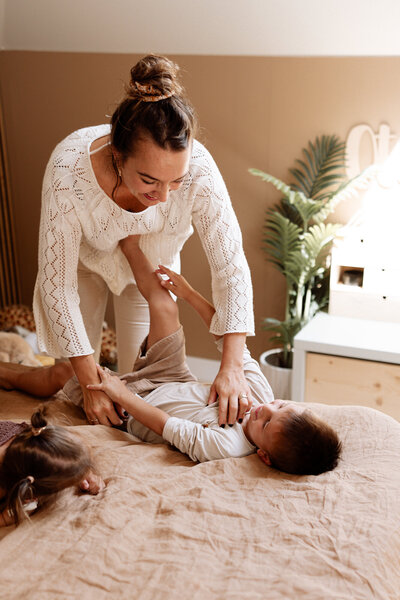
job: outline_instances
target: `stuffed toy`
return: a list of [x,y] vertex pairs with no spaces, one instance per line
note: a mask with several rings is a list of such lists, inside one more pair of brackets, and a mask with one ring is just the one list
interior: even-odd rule
[[[15,328],[21,327],[31,332],[36,332],[35,322],[32,309],[27,306],[18,304],[13,304],[0,309],[0,330],[8,330]],[[115,331],[104,322],[103,324],[100,361],[101,364],[113,368],[117,363],[117,356],[116,335]],[[1,357],[0,360],[8,362],[20,362],[15,360],[7,360]],[[48,364],[43,361],[45,356],[40,364]],[[0,356],[3,349],[0,346]],[[6,344],[5,339],[2,343]],[[24,362],[20,364],[29,364]]]
[[16,333],[0,331],[0,361],[21,364],[28,366],[42,366],[42,364],[36,357],[31,347],[25,339]]

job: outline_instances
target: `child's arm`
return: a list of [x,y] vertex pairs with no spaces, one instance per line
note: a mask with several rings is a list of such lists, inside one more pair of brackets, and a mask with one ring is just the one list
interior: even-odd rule
[[[160,265],[156,272],[160,274],[168,276],[168,280],[160,279],[161,286],[169,290],[178,297],[186,301],[200,316],[209,330],[212,318],[215,312],[215,307],[196,290],[192,288],[185,278],[164,266]],[[214,336],[216,340],[222,336]]]
[[88,389],[103,390],[113,401],[121,406],[132,416],[146,427],[150,429],[161,437],[165,424],[170,417],[167,413],[146,403],[143,399],[129,390],[124,382],[117,377],[111,375],[105,371],[98,365],[97,368],[102,383],[97,384],[87,385]]

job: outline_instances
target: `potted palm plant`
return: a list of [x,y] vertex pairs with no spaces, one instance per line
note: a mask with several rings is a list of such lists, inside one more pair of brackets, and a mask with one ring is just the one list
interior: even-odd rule
[[317,312],[327,306],[329,294],[329,254],[332,242],[341,225],[333,223],[324,223],[340,201],[354,197],[358,189],[366,184],[369,175],[364,174],[350,181],[345,181],[345,144],[336,135],[318,137],[304,149],[302,159],[296,161],[296,167],[289,170],[295,181],[290,186],[275,177],[257,169],[250,169],[250,173],[271,184],[283,194],[282,198],[273,208],[268,210],[265,223],[264,248],[268,259],[285,276],[286,288],[285,314],[283,320],[264,318],[263,327],[271,333],[270,341],[280,346],[262,354],[260,363],[277,397],[290,398],[290,382],[293,357],[293,341],[295,336]]

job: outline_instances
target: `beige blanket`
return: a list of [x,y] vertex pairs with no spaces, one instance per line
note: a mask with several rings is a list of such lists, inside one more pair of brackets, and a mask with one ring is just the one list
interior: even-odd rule
[[[81,411],[57,400],[52,408],[69,416],[71,425],[92,445],[100,470],[109,485],[96,497],[79,495],[68,489],[59,496],[55,505],[34,515],[30,523],[1,530],[0,555],[0,598],[40,600],[64,598],[158,600],[240,600],[285,600],[292,599],[323,600],[400,599],[400,424],[383,414],[367,408],[313,405],[315,411],[338,429],[344,446],[343,459],[335,471],[319,476],[289,476],[268,468],[255,456],[196,464],[167,445],[151,445],[135,442],[125,433],[101,426],[86,426]],[[38,401],[13,392],[0,392],[0,418],[27,419]]]

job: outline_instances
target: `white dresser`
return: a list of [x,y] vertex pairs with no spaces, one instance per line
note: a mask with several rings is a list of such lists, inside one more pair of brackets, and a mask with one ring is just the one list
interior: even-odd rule
[[367,320],[335,316],[319,312],[297,335],[294,342],[294,357],[292,381],[292,400],[298,401],[367,406],[383,411],[400,421],[400,323]]

